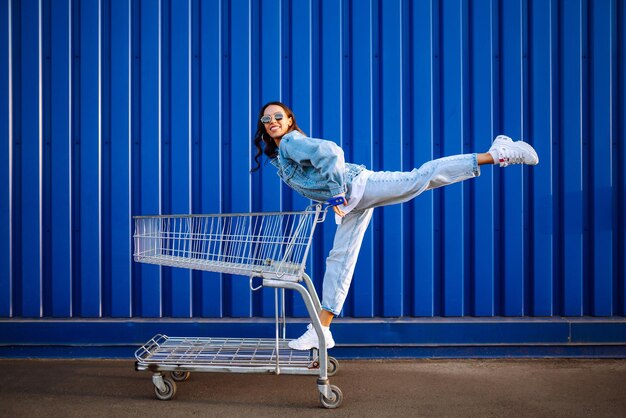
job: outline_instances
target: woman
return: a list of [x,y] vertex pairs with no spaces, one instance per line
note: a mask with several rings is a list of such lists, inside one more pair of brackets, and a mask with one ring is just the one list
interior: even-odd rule
[[[260,157],[262,153],[266,154],[284,182],[305,197],[317,201],[325,201],[334,197],[343,197],[343,206],[333,206],[338,225],[332,249],[326,261],[326,269],[323,281],[321,321],[328,349],[335,345],[329,327],[334,316],[340,313],[347,295],[363,238],[375,207],[405,202],[428,190],[479,176],[479,166],[485,164],[499,164],[502,168],[512,164],[537,165],[539,160],[535,150],[527,143],[520,141],[515,142],[505,136],[498,136],[487,153],[458,155],[429,161],[420,167],[409,172],[373,172],[362,166],[344,162],[343,150],[333,142],[307,137],[298,126],[293,112],[281,102],[270,102],[261,109],[254,141],[257,151],[255,158],[257,165],[252,171],[260,169]],[[318,347],[318,336],[310,323],[307,331],[298,339],[290,341],[289,346],[294,349],[305,350]]]

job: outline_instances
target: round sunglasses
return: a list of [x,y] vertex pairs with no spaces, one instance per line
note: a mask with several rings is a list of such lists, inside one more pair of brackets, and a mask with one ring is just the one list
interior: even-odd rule
[[283,119],[284,117],[283,113],[279,112],[277,112],[273,115],[265,115],[260,118],[260,120],[263,124],[267,124],[271,122],[272,118],[272,117],[277,121],[279,121]]

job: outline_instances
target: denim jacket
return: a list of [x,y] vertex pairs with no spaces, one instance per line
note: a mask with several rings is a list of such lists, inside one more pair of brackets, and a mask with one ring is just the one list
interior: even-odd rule
[[349,191],[348,187],[352,181],[365,167],[360,165],[345,163],[343,150],[333,142],[325,140],[307,137],[298,131],[292,131],[282,137],[278,151],[278,155],[269,161],[278,169],[277,173],[282,180],[293,189],[307,198],[317,201],[324,201],[332,197]]

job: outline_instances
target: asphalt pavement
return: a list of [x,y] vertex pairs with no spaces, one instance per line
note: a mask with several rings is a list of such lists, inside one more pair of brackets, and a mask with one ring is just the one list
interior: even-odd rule
[[340,360],[338,373],[329,380],[343,392],[343,402],[338,409],[326,409],[321,406],[314,376],[207,373],[192,373],[188,381],[178,383],[175,398],[168,401],[156,400],[150,372],[135,372],[133,362],[128,360],[72,360],[0,359],[0,417],[141,417],[145,416],[186,417],[425,417],[626,417],[626,360],[549,359],[509,360]]

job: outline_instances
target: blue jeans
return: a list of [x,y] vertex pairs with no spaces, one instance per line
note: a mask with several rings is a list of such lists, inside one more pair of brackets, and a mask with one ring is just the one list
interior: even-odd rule
[[356,207],[344,217],[335,234],[333,246],[326,261],[326,269],[323,281],[322,308],[336,315],[340,314],[350,286],[363,238],[371,219],[375,207],[401,203],[412,199],[425,191],[479,176],[480,172],[476,154],[465,154],[441,158],[430,161],[420,167],[409,172],[375,172],[368,178],[363,195]]

